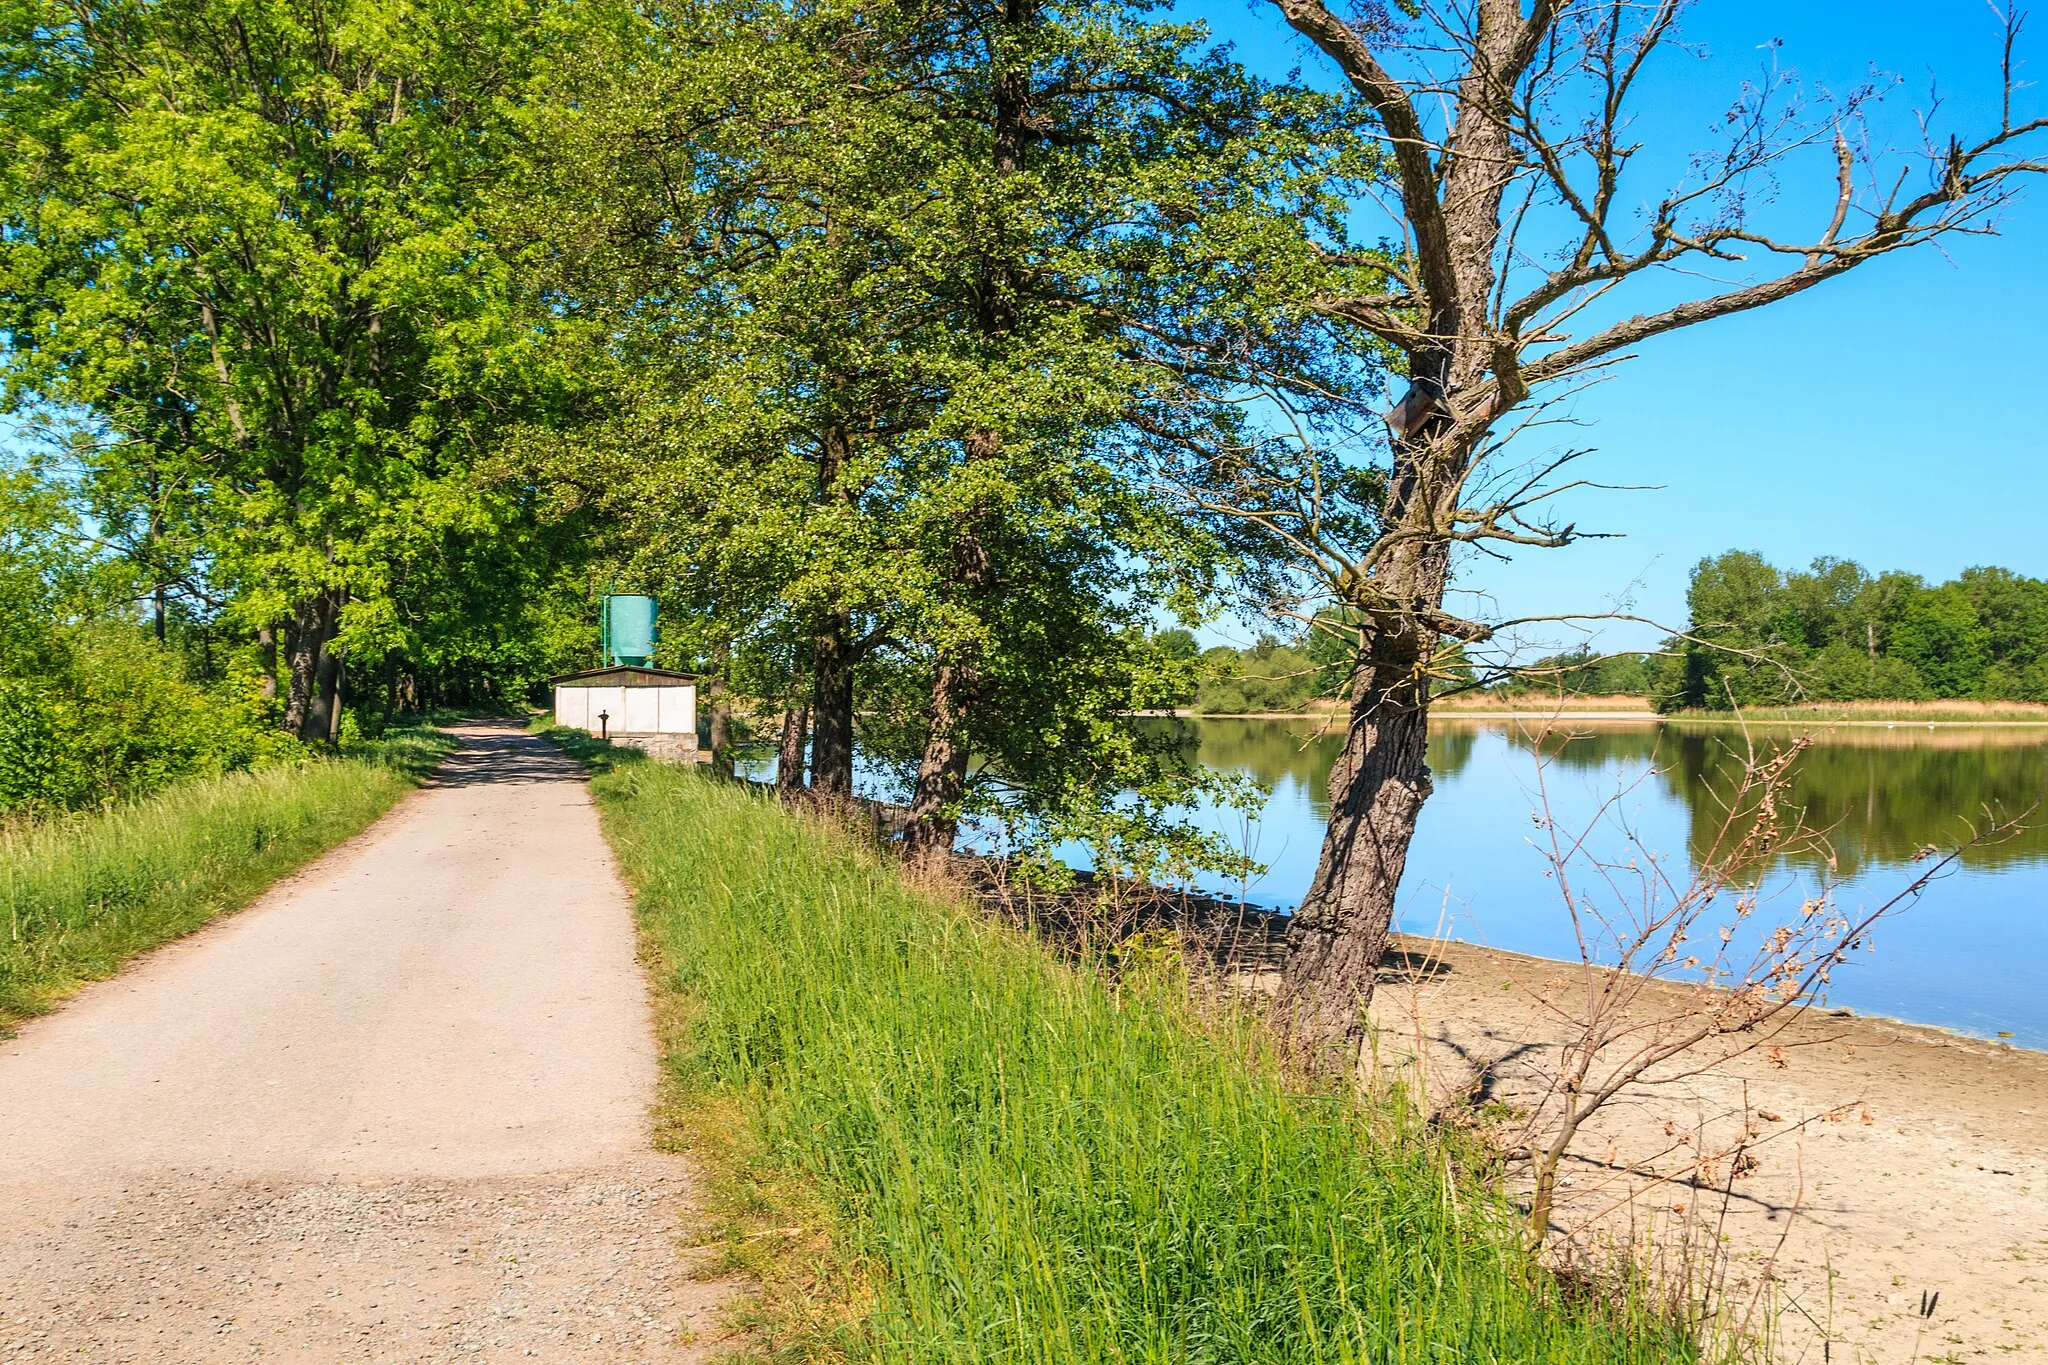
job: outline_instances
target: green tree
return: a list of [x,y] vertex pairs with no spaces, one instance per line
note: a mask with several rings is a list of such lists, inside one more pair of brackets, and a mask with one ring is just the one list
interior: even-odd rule
[[1202,55],[1199,32],[1108,5],[1082,16],[1026,5],[869,4],[729,9],[712,4],[617,18],[616,35],[562,69],[531,174],[537,221],[575,224],[539,271],[551,329],[589,377],[590,419],[566,443],[535,433],[536,462],[607,523],[607,562],[675,605],[700,656],[757,699],[798,716],[799,679],[809,678],[812,790],[836,798],[850,790],[856,685],[868,754],[900,770],[913,797],[912,856],[946,850],[963,812],[997,810],[1048,827],[1069,800],[1107,801],[1172,758],[1127,734],[1126,711],[1171,700],[1186,683],[1144,640],[1152,610],[1200,611],[1206,540],[1120,460],[1132,418],[1178,382],[1132,335],[1168,309],[1153,257],[1210,220],[1187,206],[1242,159],[1253,87],[1235,68]]
[[[493,504],[477,496],[467,472],[497,426],[525,397],[527,337],[509,324],[504,268],[480,242],[478,208],[499,169],[526,69],[547,44],[535,4],[355,1],[313,8],[271,0],[125,0],[82,8],[44,0],[10,0],[0,12],[0,117],[11,134],[0,172],[6,227],[0,252],[0,323],[13,339],[8,371],[14,400],[81,412],[112,437],[95,485],[149,523],[167,490],[203,503],[207,576],[251,629],[279,628],[286,679],[285,725],[305,738],[332,732],[343,649],[388,647],[404,546],[445,533],[494,535]],[[159,584],[170,578],[160,525],[134,539]]]
[[1990,659],[1990,633],[1980,620],[1968,592],[1961,584],[1947,584],[1912,596],[1903,605],[1889,633],[1889,653],[1917,672],[1937,697],[1967,697],[1976,694]]

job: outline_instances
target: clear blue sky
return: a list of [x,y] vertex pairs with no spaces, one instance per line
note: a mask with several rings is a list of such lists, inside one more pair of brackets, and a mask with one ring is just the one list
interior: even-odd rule
[[[1655,340],[1605,382],[1574,401],[1583,428],[1524,452],[1532,457],[1561,440],[1595,448],[1581,474],[1608,483],[1661,485],[1654,491],[1573,493],[1565,511],[1584,528],[1624,533],[1622,538],[1518,555],[1511,565],[1472,565],[1460,585],[1489,592],[1499,613],[1518,616],[1601,609],[1632,587],[1640,614],[1681,623],[1687,569],[1702,556],[1741,547],[1794,567],[1825,553],[1941,579],[1982,563],[2048,578],[2048,180],[2003,212],[2000,234],[1880,260],[1785,303]],[[1878,131],[1905,145],[1937,73],[1946,127],[1968,134],[1995,125],[1999,23],[1984,0],[1760,3],[1756,0],[1699,0],[1684,27],[1697,55],[1673,55],[1643,86],[1639,137],[1671,155],[1712,145],[1708,125],[1780,40],[1778,60],[1810,85],[1844,90],[1882,71],[1905,79],[1872,116]],[[1332,79],[1328,62],[1279,23],[1268,0],[1195,0],[1179,10],[1204,17],[1255,69],[1278,76],[1295,67],[1318,84]],[[2020,95],[2015,115],[2048,112],[2048,17],[2021,43],[2022,73],[2043,83]],[[1655,632],[1608,625],[1596,643],[1605,648],[1642,648]],[[1782,221],[1812,222],[1814,202],[1788,184]]]

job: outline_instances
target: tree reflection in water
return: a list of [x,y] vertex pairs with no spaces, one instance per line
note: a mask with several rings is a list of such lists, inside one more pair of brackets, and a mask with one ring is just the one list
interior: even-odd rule
[[[1757,746],[1776,750],[1804,732],[1815,739],[1797,771],[1792,793],[1809,826],[1827,832],[1847,907],[1894,894],[1922,846],[1960,844],[1987,808],[2005,816],[2025,811],[2048,792],[2048,729],[1895,727],[1755,727]],[[2048,808],[2015,838],[1969,850],[1963,867],[1880,933],[1830,995],[1837,1004],[2048,1048]],[[1418,832],[1399,911],[1402,926],[1545,956],[1570,957],[1577,947],[1531,839],[1540,727],[1501,720],[1436,718],[1429,756],[1437,787]],[[1676,722],[1580,723],[1541,741],[1553,814],[1565,828],[1583,828],[1604,800],[1623,794],[1595,843],[1603,855],[1631,856],[1623,819],[1651,851],[1696,858],[1741,767],[1744,739],[1737,727]],[[1253,853],[1271,869],[1248,893],[1254,902],[1284,909],[1296,904],[1313,877],[1327,811],[1325,785],[1340,737],[1315,717],[1277,721],[1207,720],[1180,723],[1205,764],[1251,774],[1275,791],[1254,832]],[[1784,856],[1782,894],[1800,896],[1823,876],[1824,855],[1797,845]]]
[[[1802,733],[1815,741],[1795,770],[1792,792],[1808,827],[1826,833],[1842,877],[1908,862],[1924,846],[1962,843],[1987,813],[2015,815],[2048,797],[2048,733],[2033,728],[1959,727],[1930,731],[1901,724],[1895,729],[1865,726],[1818,729],[1777,726],[1752,728],[1750,740],[1761,753],[1775,752]],[[1744,762],[1744,736],[1735,727],[1666,722],[1563,726],[1544,737],[1538,725],[1487,719],[1439,718],[1433,722],[1428,760],[1440,786],[1448,781],[1527,781],[1530,773],[1491,775],[1470,770],[1479,733],[1489,729],[1531,755],[1539,749],[1555,768],[1586,773],[1655,770],[1661,789],[1685,807],[1691,828],[1688,852],[1696,853],[1722,819],[1722,794],[1733,789]],[[1305,718],[1279,721],[1217,719],[1175,723],[1189,734],[1205,764],[1251,774],[1269,787],[1299,789],[1318,819],[1328,816],[1324,786],[1340,744],[1339,721]],[[2016,837],[1967,851],[1967,866],[1990,869],[2048,858],[2048,809]],[[1809,846],[1788,853],[1791,864],[1819,872],[1824,856]]]

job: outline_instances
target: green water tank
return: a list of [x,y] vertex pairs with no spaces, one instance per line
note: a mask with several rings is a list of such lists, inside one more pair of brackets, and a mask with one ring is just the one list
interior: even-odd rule
[[652,659],[657,641],[657,604],[654,598],[641,595],[611,595],[604,598],[602,606],[602,637],[606,664],[645,665]]

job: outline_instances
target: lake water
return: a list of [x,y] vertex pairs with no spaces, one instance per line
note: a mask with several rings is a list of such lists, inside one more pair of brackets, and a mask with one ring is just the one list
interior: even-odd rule
[[[1741,770],[1741,733],[1732,727],[1671,722],[1584,723],[1539,745],[1531,724],[1508,720],[1437,716],[1428,751],[1436,787],[1422,814],[1396,910],[1399,928],[1541,956],[1574,959],[1578,945],[1532,819],[1546,803],[1560,830],[1591,830],[1590,854],[1615,862],[1655,855],[1675,881],[1687,880],[1723,818],[1721,799]],[[1799,848],[1778,859],[1766,882],[1774,894],[1756,919],[1798,906],[1821,882],[1832,854],[1838,908],[1849,913],[1890,900],[1923,869],[1913,858],[1924,847],[1961,844],[1988,812],[2014,817],[2048,797],[2048,729],[1945,726],[1934,730],[1904,724],[1815,730],[1772,727],[1754,732],[1761,750],[1806,733],[1814,742],[1795,767],[1790,795],[1809,827],[1826,832],[1828,849]],[[1916,902],[1884,921],[1834,977],[1827,1003],[2048,1051],[2048,805],[2017,836],[1970,850]],[[1327,816],[1326,782],[1339,742],[1318,720],[1210,720],[1149,722],[1182,727],[1204,766],[1250,775],[1272,793],[1257,821],[1203,812],[1202,823],[1245,847],[1268,871],[1249,885],[1198,880],[1201,889],[1284,911],[1297,905],[1313,878]],[[867,794],[903,801],[907,795],[861,763],[855,782]],[[773,776],[771,758],[747,770],[758,781]],[[1063,849],[1068,861],[1086,866],[1082,849]],[[1619,917],[1628,911],[1610,896],[1604,908]]]
[[[1728,727],[1662,723],[1588,723],[1539,747],[1534,730],[1514,721],[1437,718],[1428,752],[1436,788],[1422,815],[1398,905],[1399,927],[1536,955],[1574,958],[1577,942],[1537,840],[1543,834],[1532,817],[1546,804],[1562,830],[1592,827],[1591,852],[1618,862],[1651,851],[1682,881],[1722,821],[1721,794],[1740,772],[1740,733]],[[2048,809],[2017,837],[1972,849],[1918,901],[1885,922],[1835,977],[1828,1003],[2048,1049]],[[1913,855],[1925,846],[1959,844],[1987,811],[2016,816],[2048,795],[2048,731],[1901,726],[1845,727],[1814,735],[1813,747],[1797,761],[1790,793],[1811,827],[1825,831],[1834,860],[1838,907],[1849,912],[1890,899],[1921,870]],[[1327,812],[1325,785],[1339,740],[1308,721],[1188,721],[1204,765],[1251,775],[1273,792],[1254,828],[1216,820],[1218,832],[1247,835],[1251,853],[1270,870],[1242,892],[1254,903],[1287,909],[1299,902],[1314,874]],[[1827,852],[1809,847],[1780,857],[1769,880],[1794,910],[1823,876]],[[1794,731],[1759,732],[1758,745],[1782,744]],[[1237,895],[1240,887],[1210,884],[1205,889]]]

